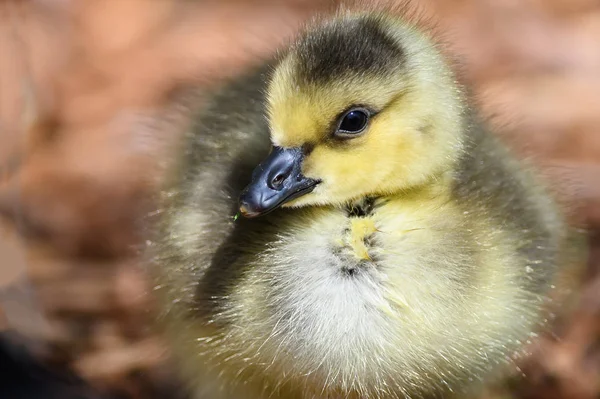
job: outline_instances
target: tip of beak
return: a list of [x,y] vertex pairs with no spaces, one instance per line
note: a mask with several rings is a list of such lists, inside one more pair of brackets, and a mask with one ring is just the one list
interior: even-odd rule
[[252,218],[260,215],[259,213],[251,211],[247,206],[246,204],[242,204],[241,206],[240,204],[239,210],[241,215],[246,218]]

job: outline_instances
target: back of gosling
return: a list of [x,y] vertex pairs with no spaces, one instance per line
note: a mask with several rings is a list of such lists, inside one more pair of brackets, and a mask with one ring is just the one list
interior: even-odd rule
[[[568,230],[557,207],[536,179],[486,130],[455,81],[454,74],[428,34],[400,18],[380,13],[341,13],[307,28],[280,58],[234,80],[212,96],[183,141],[164,195],[152,249],[157,286],[164,310],[163,325],[188,380],[201,398],[407,398],[465,396],[496,370],[509,364],[523,346],[547,321],[546,301],[562,288]],[[287,185],[277,186],[273,168],[283,168]],[[253,219],[235,218],[242,191],[242,210]]]

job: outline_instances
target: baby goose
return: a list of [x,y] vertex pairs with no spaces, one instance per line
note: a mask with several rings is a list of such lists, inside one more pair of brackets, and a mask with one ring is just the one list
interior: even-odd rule
[[[560,289],[562,249],[567,230],[554,203],[523,167],[483,127],[459,87],[450,68],[428,35],[402,19],[388,14],[342,12],[307,29],[276,63],[270,76],[270,63],[236,80],[214,95],[183,143],[182,154],[164,197],[154,261],[165,310],[165,326],[187,377],[197,386],[199,398],[412,398],[463,393],[517,353],[546,317],[545,299]],[[231,218],[238,206],[245,218]]]

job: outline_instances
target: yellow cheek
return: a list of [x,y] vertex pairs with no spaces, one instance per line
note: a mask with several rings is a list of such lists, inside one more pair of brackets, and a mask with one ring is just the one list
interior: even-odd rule
[[369,128],[364,135],[346,143],[335,145],[318,145],[311,154],[305,159],[303,172],[306,176],[323,180],[323,193],[334,202],[344,201],[370,194],[384,194],[395,191],[400,187],[411,185],[416,181],[422,179],[428,168],[420,164],[426,157],[418,156],[424,152],[421,134],[392,116],[382,115]]
[[339,149],[324,147],[320,147],[315,149],[311,155],[305,161],[304,174],[309,177],[317,178],[322,180],[328,195],[334,199],[347,199],[358,196],[366,192],[371,188],[369,182],[372,172],[374,166],[372,157],[367,153],[359,149]]

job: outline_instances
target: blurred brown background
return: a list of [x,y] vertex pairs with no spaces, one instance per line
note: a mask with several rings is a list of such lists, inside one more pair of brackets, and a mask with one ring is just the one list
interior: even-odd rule
[[[161,156],[181,130],[182,119],[173,107],[175,95],[185,88],[206,89],[265,56],[291,36],[301,22],[324,6],[321,0],[85,0],[0,0],[0,329],[10,326],[48,343],[40,353],[53,364],[66,364],[103,390],[132,399],[173,397],[174,380],[166,348],[152,331],[153,309],[150,286],[143,273],[137,251],[143,240],[139,219],[147,211],[145,200],[161,179]],[[535,156],[572,208],[574,222],[588,224],[594,243],[588,276],[581,289],[581,300],[575,312],[563,318],[552,335],[542,337],[531,360],[521,366],[526,379],[490,393],[490,397],[585,399],[600,397],[600,236],[600,193],[600,3],[596,0],[424,0],[416,2],[440,21],[440,28],[461,64],[464,80],[471,84],[485,114],[500,127],[503,137],[521,153]]]

